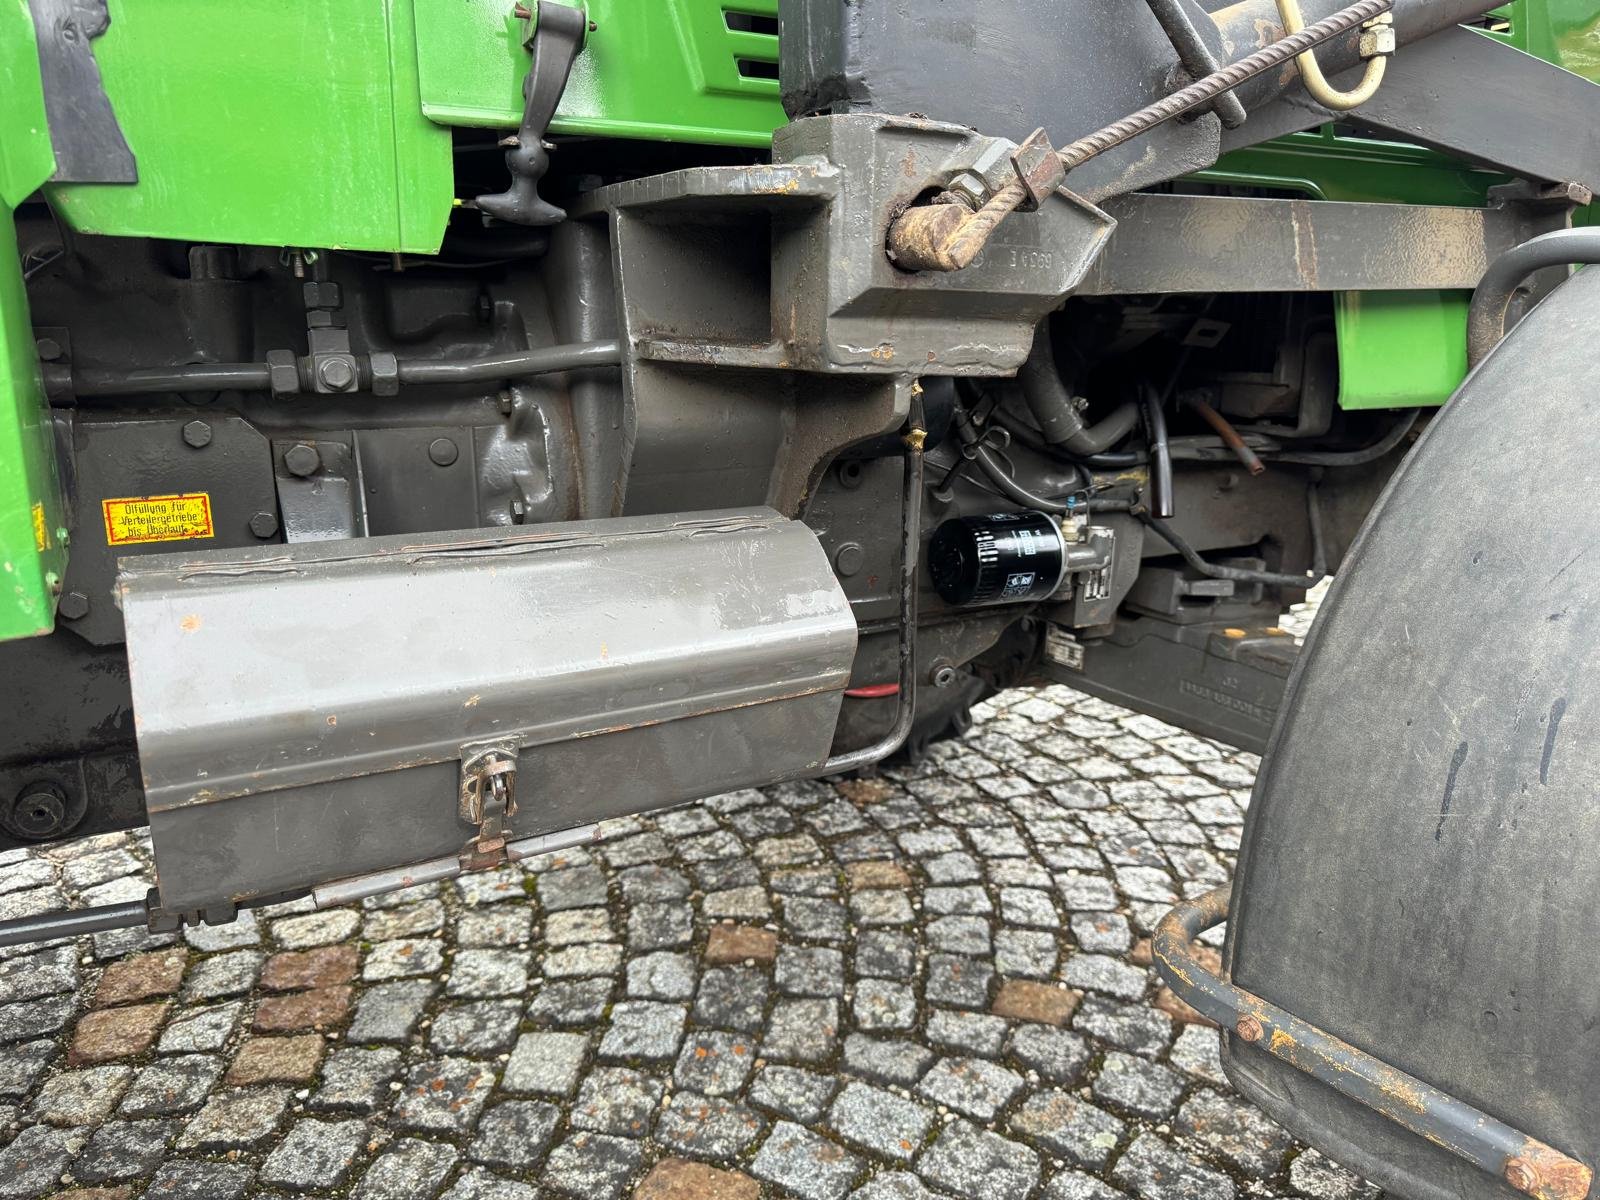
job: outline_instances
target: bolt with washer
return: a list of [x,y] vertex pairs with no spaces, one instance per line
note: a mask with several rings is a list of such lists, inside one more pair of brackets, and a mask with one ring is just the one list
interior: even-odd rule
[[937,688],[945,688],[954,685],[958,678],[958,673],[955,667],[948,663],[943,663],[934,667],[930,675],[930,682]]

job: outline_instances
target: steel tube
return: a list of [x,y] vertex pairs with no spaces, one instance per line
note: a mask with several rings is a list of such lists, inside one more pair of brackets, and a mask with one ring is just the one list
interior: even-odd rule
[[[1220,65],[1190,19],[1191,8],[1186,7],[1184,0],[1146,0],[1175,49],[1184,68],[1192,77],[1199,78],[1217,70]],[[1216,97],[1212,107],[1225,127],[1236,128],[1245,122],[1247,115],[1239,99],[1230,91]]]
[[[311,890],[316,909],[330,908],[413,886],[456,878],[464,873],[460,857],[453,855],[316,886]],[[594,840],[599,826],[591,824],[581,827],[509,841],[506,846],[507,861],[514,862],[578,845]]]
[[1536,237],[1503,254],[1490,265],[1474,293],[1468,315],[1468,366],[1475,367],[1505,335],[1505,320],[1512,300],[1530,275],[1542,269],[1579,263],[1600,263],[1600,228],[1580,228],[1559,230]]
[[916,637],[918,573],[920,555],[925,426],[921,395],[914,397],[905,440],[906,450],[902,505],[902,559],[900,572],[897,711],[894,723],[884,737],[860,749],[828,757],[821,766],[818,775],[839,774],[875,763],[899,750],[909,736],[914,722],[916,681]]
[[123,903],[73,910],[61,910],[0,922],[0,947],[86,935],[104,931],[145,926],[150,915],[145,901],[131,901]]
[[509,354],[457,360],[434,360],[401,359],[398,364],[398,379],[404,383],[455,383],[495,381],[590,367],[615,366],[621,361],[620,344],[615,339],[560,345]]
[[1194,939],[1229,918],[1230,888],[1226,885],[1171,910],[1159,924],[1152,938],[1152,951],[1161,975],[1181,998],[1237,1036],[1400,1125],[1539,1200],[1579,1200],[1588,1194],[1593,1175],[1589,1167],[1540,1141],[1211,973],[1199,960]]
[[[1492,0],[1395,0],[1392,10],[1397,44],[1402,47],[1439,31],[1480,16],[1500,6]],[[1276,0],[1242,0],[1211,14],[1229,56],[1243,56],[1262,48],[1268,40],[1283,37],[1283,27]],[[1361,65],[1360,48],[1361,30],[1357,28],[1323,43],[1316,53],[1325,75],[1332,76]],[[1257,76],[1234,90],[1246,109],[1256,108],[1301,83],[1298,70]],[[1343,9],[1341,0],[1300,0],[1305,20],[1313,24]]]

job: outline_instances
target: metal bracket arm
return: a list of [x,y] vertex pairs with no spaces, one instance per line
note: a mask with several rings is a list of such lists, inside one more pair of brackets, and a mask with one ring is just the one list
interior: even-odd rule
[[1215,975],[1200,963],[1193,942],[1199,934],[1228,920],[1231,887],[1225,885],[1175,908],[1162,919],[1152,939],[1152,950],[1161,975],[1181,998],[1237,1036],[1440,1147],[1446,1149],[1537,1200],[1583,1200],[1590,1195],[1593,1172],[1589,1166],[1353,1046]]

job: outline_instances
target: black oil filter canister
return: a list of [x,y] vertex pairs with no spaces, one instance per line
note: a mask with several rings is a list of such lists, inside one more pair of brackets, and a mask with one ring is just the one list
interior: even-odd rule
[[1043,599],[1054,593],[1061,584],[1066,570],[1066,545],[1061,529],[1051,516],[1036,512],[1011,512],[978,517],[953,518],[940,525],[929,544],[929,566],[935,588],[946,603],[958,606],[981,606]]

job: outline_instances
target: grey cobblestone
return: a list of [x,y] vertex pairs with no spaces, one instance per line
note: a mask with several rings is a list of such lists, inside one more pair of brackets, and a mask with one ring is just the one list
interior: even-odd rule
[[[985,1200],[1028,1193],[1035,1200],[1211,1200],[1238,1195],[1373,1200],[1376,1190],[1293,1140],[1229,1089],[1212,1027],[1180,1023],[1154,1005],[1156,981],[1140,942],[1174,897],[1222,882],[1231,870],[1256,759],[1062,688],[1004,694],[977,707],[971,734],[867,782],[787,784],[612,823],[597,846],[319,914],[302,901],[247,913],[240,923],[151,938],[138,930],[0,952],[0,1200],[27,1200],[103,1180],[151,1200],[288,1200],[300,1187],[361,1200],[623,1200],[661,1157],[684,1156],[756,1177],[767,1200]],[[301,1079],[286,1086],[228,1087],[224,1077],[257,1018],[262,966],[273,954],[341,944],[353,947],[350,1005],[323,1021]],[[153,1049],[99,1066],[68,1066],[66,1054],[105,965],[154,946],[175,944],[190,960]],[[151,883],[148,837],[118,833],[77,846],[0,853],[0,916],[37,912],[69,900],[133,898]],[[708,931],[733,921],[749,959],[706,958]],[[1062,1003],[1029,1011],[1023,981],[1045,985]]]

